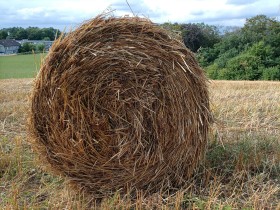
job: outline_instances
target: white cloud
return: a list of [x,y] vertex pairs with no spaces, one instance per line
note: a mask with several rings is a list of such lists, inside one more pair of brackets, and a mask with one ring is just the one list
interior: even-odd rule
[[45,14],[44,8],[40,7],[36,7],[34,8],[22,8],[17,10],[16,13],[24,20],[26,20],[33,17],[34,16]]
[[36,26],[43,27],[52,26],[62,29],[66,26],[71,27],[87,19],[94,17],[109,8],[115,10],[115,15],[119,15],[132,14],[130,6],[134,13],[141,16],[149,17],[152,21],[160,23],[169,21],[172,22],[203,22],[211,24],[230,25],[242,25],[246,18],[259,14],[264,14],[268,16],[280,16],[280,2],[273,0],[210,0],[159,0],[128,0],[130,7],[127,4],[125,0],[72,0],[43,0],[37,1],[9,0],[0,2],[0,28],[5,27],[21,26],[25,27],[30,26]]
[[255,0],[245,0],[247,1],[241,0],[228,0],[227,3],[227,4],[240,5],[244,5],[254,3],[257,1]]

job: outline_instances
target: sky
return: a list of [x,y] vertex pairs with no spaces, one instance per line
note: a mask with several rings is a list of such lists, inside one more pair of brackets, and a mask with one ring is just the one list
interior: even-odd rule
[[38,27],[53,27],[61,30],[74,28],[82,22],[94,17],[99,14],[104,12],[113,10],[113,16],[134,15],[147,17],[156,23],[173,22],[184,23],[193,23],[202,22],[213,25],[234,26],[243,26],[246,19],[259,14],[263,14],[269,17],[273,17],[280,20],[280,0],[0,0],[0,28],[37,26]]

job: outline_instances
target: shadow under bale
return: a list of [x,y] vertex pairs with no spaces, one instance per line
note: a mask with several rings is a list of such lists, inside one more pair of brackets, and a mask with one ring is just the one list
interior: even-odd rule
[[117,191],[123,193],[143,190],[146,194],[181,186],[192,174],[199,161],[204,153],[207,142],[207,134],[210,116],[207,80],[202,70],[198,65],[193,55],[182,43],[168,32],[146,19],[135,17],[124,17],[120,18],[99,16],[82,25],[74,31],[58,39],[54,44],[45,60],[35,81],[31,101],[31,107],[29,127],[33,146],[43,160],[50,165],[51,170],[66,177],[77,186],[97,198],[107,196]]

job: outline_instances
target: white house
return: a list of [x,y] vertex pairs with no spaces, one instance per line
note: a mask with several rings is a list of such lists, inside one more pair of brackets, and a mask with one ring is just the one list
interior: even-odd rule
[[18,53],[18,50],[20,46],[20,43],[14,40],[6,39],[4,40],[0,40],[0,54],[13,54]]

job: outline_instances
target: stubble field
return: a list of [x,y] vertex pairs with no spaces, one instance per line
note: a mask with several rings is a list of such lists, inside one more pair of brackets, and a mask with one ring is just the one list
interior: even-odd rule
[[139,195],[135,201],[128,197],[122,198],[116,193],[114,197],[105,199],[99,203],[81,193],[74,192],[68,185],[66,179],[47,173],[38,160],[38,156],[32,153],[31,146],[28,142],[29,138],[26,129],[29,103],[28,99],[32,86],[32,79],[5,79],[0,81],[0,209],[93,209],[99,207],[103,209],[222,209],[226,210],[235,209],[280,209],[280,82],[249,81],[214,81],[210,83],[211,108],[215,118],[215,122],[212,126],[209,138],[208,151],[204,160],[191,180],[186,180],[186,185],[176,191],[168,197],[162,197],[159,193],[144,199]]

